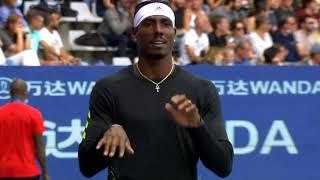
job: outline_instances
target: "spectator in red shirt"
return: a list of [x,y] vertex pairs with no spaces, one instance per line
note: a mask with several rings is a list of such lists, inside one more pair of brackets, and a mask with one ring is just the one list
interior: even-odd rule
[[10,95],[13,101],[0,107],[0,176],[0,180],[39,180],[40,172],[37,164],[37,160],[39,161],[43,178],[43,180],[49,180],[49,178],[46,166],[45,155],[45,147],[42,138],[42,134],[45,130],[41,113],[36,109],[26,104],[27,96],[27,85],[23,80],[19,79],[13,81],[10,86]]

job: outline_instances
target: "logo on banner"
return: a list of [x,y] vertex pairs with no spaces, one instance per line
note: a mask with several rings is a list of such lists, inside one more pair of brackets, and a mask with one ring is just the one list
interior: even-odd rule
[[0,99],[9,99],[10,97],[9,90],[10,84],[12,81],[12,79],[4,77],[0,77]]

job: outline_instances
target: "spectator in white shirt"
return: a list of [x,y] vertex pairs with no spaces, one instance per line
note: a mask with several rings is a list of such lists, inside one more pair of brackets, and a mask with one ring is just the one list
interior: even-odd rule
[[44,52],[44,58],[48,61],[45,65],[79,65],[80,61],[80,59],[75,57],[71,55],[64,49],[62,41],[57,29],[59,25],[60,18],[60,14],[57,12],[53,11],[45,17],[44,22],[45,27],[40,30],[40,37],[42,38],[40,43],[43,48]]
[[203,62],[205,54],[208,52],[209,48],[209,41],[207,31],[209,23],[208,16],[204,15],[205,16],[198,16],[195,21],[195,29],[191,29],[187,32],[186,32],[181,48],[181,57],[178,62],[182,65],[193,64],[198,64]]
[[260,60],[264,61],[264,57],[263,54],[265,50],[273,45],[273,42],[271,36],[269,32],[271,27],[271,24],[269,18],[265,16],[258,16],[255,21],[256,27],[255,31],[250,33],[249,35],[249,39],[253,46],[255,53],[259,59]]

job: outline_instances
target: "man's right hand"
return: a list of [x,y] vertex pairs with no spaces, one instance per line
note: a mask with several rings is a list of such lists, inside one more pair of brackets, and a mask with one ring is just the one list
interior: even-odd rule
[[103,155],[106,156],[113,157],[115,154],[117,148],[119,148],[119,156],[121,159],[124,155],[125,151],[126,151],[130,154],[134,154],[134,151],[130,144],[130,142],[125,131],[124,130],[122,126],[118,125],[114,124],[116,125],[112,125],[110,129],[109,129],[105,132],[103,137],[98,143],[96,147],[96,149],[100,149],[103,145],[104,147],[104,151]]

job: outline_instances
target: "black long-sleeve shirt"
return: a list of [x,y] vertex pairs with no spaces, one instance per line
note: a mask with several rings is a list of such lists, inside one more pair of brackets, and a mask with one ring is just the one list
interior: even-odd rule
[[[233,156],[233,149],[227,137],[222,116],[218,94],[216,89],[211,82],[199,78],[184,70],[177,66],[172,75],[160,85],[160,92],[156,92],[155,85],[139,76],[134,73],[132,65],[110,76],[102,79],[97,82],[91,94],[89,107],[88,124],[85,130],[84,138],[79,147],[79,157],[80,169],[83,174],[88,177],[92,176],[104,168],[108,167],[109,173],[109,178],[114,177],[115,179],[150,180],[197,180],[197,162],[199,157],[205,166],[219,176],[224,177],[230,174],[232,168]],[[102,155],[103,150],[96,150],[97,142],[102,138],[104,133],[114,123],[122,125],[126,133],[135,152],[135,155],[127,155],[120,160],[117,155],[113,158],[107,158]],[[177,94],[184,94],[197,105],[202,121],[199,128],[184,128],[176,124],[170,113],[165,110],[165,103],[170,102],[170,98]]]

